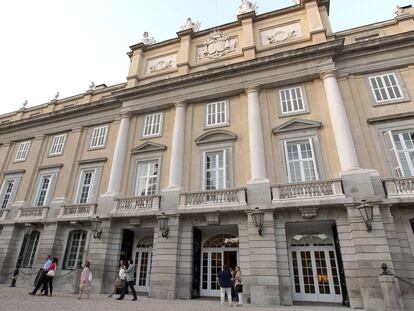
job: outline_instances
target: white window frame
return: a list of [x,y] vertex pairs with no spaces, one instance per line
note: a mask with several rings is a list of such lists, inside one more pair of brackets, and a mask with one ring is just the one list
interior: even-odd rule
[[[145,115],[143,123],[142,132],[142,137],[144,138],[153,137],[157,137],[162,136],[163,126],[164,113],[162,112],[156,112],[158,113],[153,113]],[[155,117],[159,117],[159,121],[158,123],[154,123]],[[154,130],[158,128],[158,132]]]
[[[22,174],[18,174],[20,175],[9,175],[11,176],[6,175],[4,178],[1,189],[0,194],[0,209],[4,209],[9,208],[12,203],[14,202],[16,194],[18,190]],[[7,192],[8,188],[8,184],[13,181],[13,184],[11,192]],[[7,202],[5,206],[3,207],[6,198],[7,198]]]
[[90,145],[90,149],[96,149],[103,148],[105,147],[108,134],[108,129],[109,129],[108,125],[103,125],[105,126],[99,126],[92,129]]
[[[84,167],[80,169],[80,171],[77,189],[75,197],[75,204],[91,204],[96,202],[97,197],[97,193],[99,189],[101,173],[102,171],[102,167]],[[84,178],[87,173],[92,173],[92,178],[91,183],[89,186],[89,190],[87,200],[87,202],[80,203],[81,199],[82,190],[84,185],[83,182]]]
[[[403,177],[414,176],[414,164],[410,157],[409,152],[414,152],[414,148],[412,149],[408,149],[405,141],[402,136],[405,133],[414,133],[414,129],[409,129],[405,130],[393,130],[387,131],[383,133],[385,141],[385,145],[388,150],[388,155],[391,161],[393,168],[393,173],[398,177]],[[403,168],[402,162],[400,156],[401,153],[403,153],[407,161],[408,168],[410,171],[410,175],[407,175]],[[394,135],[398,135],[403,149],[402,151],[397,150],[396,143],[394,139]]]
[[53,137],[50,149],[49,156],[55,156],[62,155],[66,140],[67,134],[58,134],[60,135],[56,135]]
[[[33,265],[34,259],[35,259],[38,247],[38,243],[40,238],[40,232],[38,231],[33,231],[30,236],[26,235],[24,237],[20,250],[19,258],[20,262],[22,268],[31,268]],[[32,246],[29,250],[29,243],[33,236],[33,242]]]
[[[280,116],[287,116],[308,113],[309,111],[308,104],[305,89],[303,85],[294,85],[296,86],[292,86],[285,88],[279,89],[278,93],[279,95],[279,106]],[[298,91],[300,94],[300,98],[302,102],[302,108],[300,109],[293,109],[294,107],[292,92],[295,97],[298,98],[297,95]],[[292,109],[284,111],[283,105],[284,107],[284,102],[286,102],[286,108],[287,106],[286,93],[290,94],[289,95],[290,101],[290,108]],[[285,96],[285,100],[283,100],[283,93]]]
[[[398,72],[383,72],[385,73],[380,73],[373,75],[369,75],[367,78],[369,87],[369,91],[371,96],[373,100],[374,105],[392,104],[409,100],[403,81],[401,77]],[[385,85],[384,77],[390,77],[392,76],[396,83],[396,85],[392,86],[393,90],[393,93],[395,93],[395,88],[397,88],[400,94],[400,97],[390,98],[390,92],[387,87],[380,88],[386,93],[384,94],[388,97],[384,100],[384,96],[380,91],[381,99],[378,99],[376,95],[375,90],[372,79],[375,79],[378,86],[378,80],[376,79],[380,79],[382,84]]]
[[138,193],[139,179],[139,175],[140,167],[144,164],[151,162],[154,162],[158,164],[157,174],[156,181],[156,186],[155,193],[148,193],[148,181],[150,177],[148,177],[149,175],[146,176],[146,180],[147,187],[144,195],[155,195],[159,193],[160,170],[160,158],[152,158],[147,159],[141,159],[136,161],[135,170],[134,186],[133,191],[133,195],[136,196],[142,196]]
[[[201,164],[202,162],[201,172],[202,180],[201,182],[202,186],[202,190],[206,191],[213,190],[219,190],[228,189],[233,187],[233,146],[222,146],[224,147],[211,148],[207,148],[202,151],[202,159]],[[217,153],[219,152],[223,152],[223,161],[224,165],[223,178],[223,182],[224,188],[216,189],[211,189],[207,190],[206,179],[207,175],[206,168],[206,158],[207,154],[212,153]]]
[[[283,140],[283,147],[285,159],[285,167],[287,174],[289,184],[290,183],[292,183],[292,178],[289,166],[290,161],[289,159],[287,147],[288,144],[299,144],[302,142],[308,141],[309,142],[312,155],[311,159],[313,163],[315,176],[315,180],[314,181],[320,180],[319,168],[317,163],[315,151],[314,142],[312,137],[307,137],[309,138],[299,139]],[[300,165],[301,172],[301,176],[304,177],[305,176],[304,171],[303,165]],[[303,180],[301,181],[298,182],[307,182]],[[301,153],[299,150],[299,154],[301,155]],[[299,163],[303,163],[302,161]],[[297,183],[297,181],[294,182]]]
[[[206,103],[205,106],[205,112],[204,127],[207,128],[214,128],[218,127],[227,126],[229,125],[229,100],[227,99],[223,99],[225,100],[220,100],[212,102]],[[219,114],[217,112],[217,107],[221,104],[224,108],[224,117],[220,118],[221,120],[217,121],[218,119]],[[211,107],[215,106],[214,107],[215,111],[213,114],[211,111]],[[210,114],[211,118],[209,119]],[[214,123],[213,121],[214,118]]]
[[25,161],[26,160],[30,150],[31,144],[31,140],[27,140],[29,141],[24,141],[19,144],[18,149],[16,153],[15,162]]
[[[55,170],[50,170],[44,171],[39,173],[38,176],[36,184],[35,193],[33,197],[32,205],[36,207],[47,206],[49,206],[52,200],[52,197],[54,193],[56,182],[58,176],[59,170],[53,169]],[[37,205],[38,202],[40,197],[42,184],[45,178],[50,178],[49,184],[45,195],[44,201],[42,205]]]
[[[84,230],[75,230],[69,232],[67,241],[66,250],[64,256],[64,258],[63,269],[67,269],[71,270],[77,268],[79,264],[83,264],[85,260],[85,256],[87,248],[88,232]],[[82,235],[77,248],[76,251],[76,256],[74,265],[68,265],[69,258],[71,257],[73,245],[74,236],[78,233]],[[80,251],[82,242],[84,238],[84,242],[83,253]],[[82,240],[82,236],[84,237]],[[80,257],[82,257],[81,261]]]

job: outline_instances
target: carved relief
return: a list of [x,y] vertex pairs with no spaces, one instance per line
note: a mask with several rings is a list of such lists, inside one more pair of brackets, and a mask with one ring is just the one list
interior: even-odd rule
[[303,36],[301,27],[299,23],[288,25],[266,30],[261,32],[261,41],[263,46],[271,45],[287,41],[294,38],[298,38]]
[[229,53],[236,51],[238,46],[238,42],[237,38],[231,38],[225,35],[219,31],[215,31],[210,34],[208,41],[204,43],[204,45],[198,48],[197,53],[199,61],[205,59],[216,59],[221,57]]
[[148,61],[145,74],[150,74],[176,68],[177,57],[176,53],[172,55],[164,56],[159,58],[153,59]]

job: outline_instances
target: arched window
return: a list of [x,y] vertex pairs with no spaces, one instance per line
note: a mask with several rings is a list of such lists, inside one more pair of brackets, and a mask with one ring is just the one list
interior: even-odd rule
[[31,268],[34,260],[37,248],[40,232],[36,231],[34,231],[29,235],[25,235],[22,246],[20,252],[19,260],[20,262],[20,267],[25,268]]
[[206,248],[235,248],[239,247],[239,238],[231,234],[218,234],[210,237],[204,242],[203,247]]
[[332,246],[333,244],[332,242],[326,234],[315,232],[302,232],[304,233],[296,234],[291,241],[291,246]]
[[151,236],[147,236],[138,241],[137,245],[135,246],[138,248],[152,248],[153,246],[153,237]]
[[82,263],[84,255],[86,242],[87,232],[82,230],[76,230],[78,231],[73,231],[69,233],[67,245],[64,260],[63,269],[74,269]]

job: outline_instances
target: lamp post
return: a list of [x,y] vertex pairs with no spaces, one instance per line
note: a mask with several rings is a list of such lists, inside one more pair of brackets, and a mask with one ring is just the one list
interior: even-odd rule
[[263,232],[264,216],[264,212],[260,211],[259,207],[255,207],[251,213],[251,216],[254,224],[258,231],[259,236],[263,236]]
[[94,239],[100,239],[102,234],[102,228],[101,230],[102,220],[97,216],[91,219],[91,225]]
[[364,220],[367,230],[367,232],[371,232],[372,231],[373,211],[373,205],[367,203],[366,200],[361,200],[361,204],[355,207],[359,210],[359,211]]
[[161,213],[161,215],[157,217],[158,225],[159,223],[159,228],[162,234],[163,239],[164,238],[168,238],[169,229],[168,224],[169,217],[163,213]]

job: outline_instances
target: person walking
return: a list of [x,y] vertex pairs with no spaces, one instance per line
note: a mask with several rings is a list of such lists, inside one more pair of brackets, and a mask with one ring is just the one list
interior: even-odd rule
[[135,292],[134,283],[134,268],[131,260],[128,260],[128,267],[125,271],[125,280],[126,282],[121,294],[119,298],[116,299],[118,300],[122,300],[124,297],[128,287],[130,288],[133,295],[133,297],[132,301],[136,301],[137,299],[136,290]]
[[30,292],[28,293],[35,296],[36,294],[39,289],[44,283],[46,276],[46,275],[49,270],[49,266],[52,264],[52,260],[50,255],[48,255],[44,264],[41,269],[42,270],[40,274],[38,274],[34,289]]
[[86,294],[88,299],[89,299],[90,295],[89,294],[89,283],[91,282],[92,278],[92,273],[90,269],[90,262],[86,260],[85,265],[82,271],[80,279],[80,287],[78,300],[82,298],[82,294]]
[[117,289],[123,289],[124,285],[124,283],[120,278],[120,271],[122,266],[124,266],[124,261],[122,260],[120,260],[118,274],[115,281],[112,289],[110,295],[109,293],[108,297],[111,297],[116,293]]
[[219,287],[220,285],[220,291],[221,305],[224,305],[225,295],[227,294],[228,301],[230,308],[232,305],[232,297],[231,293],[232,281],[232,275],[229,269],[226,265],[224,265],[222,270],[219,272],[218,277]]
[[242,306],[243,304],[243,291],[242,278],[242,274],[241,270],[239,266],[237,266],[235,270],[236,272],[234,278],[234,280],[235,290],[238,296],[238,302],[237,306]]
[[53,258],[51,265],[49,267],[48,271],[44,280],[42,291],[44,293],[41,295],[46,296],[48,296],[48,292],[50,291],[50,296],[52,296],[53,288],[53,279],[55,275],[57,268],[58,263],[58,259],[57,258]]

